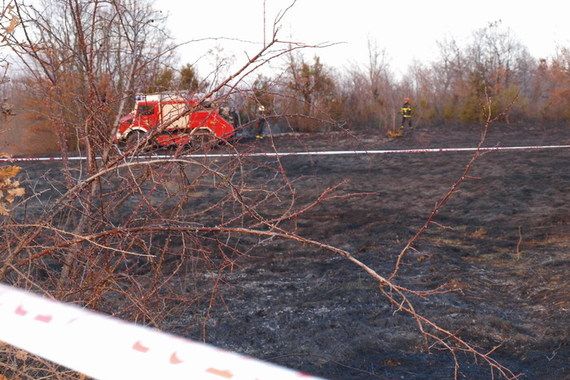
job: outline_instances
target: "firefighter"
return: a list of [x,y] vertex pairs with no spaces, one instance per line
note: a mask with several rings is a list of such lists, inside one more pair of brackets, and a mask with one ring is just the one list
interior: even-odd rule
[[263,139],[263,131],[266,124],[266,116],[265,118],[266,111],[265,107],[263,105],[259,105],[258,110],[257,108],[258,115],[257,124],[255,130],[255,138],[258,139]]
[[412,107],[410,103],[410,98],[404,98],[404,103],[401,107],[400,112],[402,116],[402,120],[400,130],[401,128],[402,132],[406,124],[409,126],[407,127],[411,129],[413,128],[412,123],[412,117],[413,111]]

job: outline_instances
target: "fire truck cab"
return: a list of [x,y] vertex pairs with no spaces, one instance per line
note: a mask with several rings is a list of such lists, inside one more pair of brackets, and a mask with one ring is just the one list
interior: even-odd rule
[[156,94],[136,95],[134,110],[120,119],[115,138],[117,142],[139,141],[145,134],[158,129],[152,141],[160,146],[177,145],[183,145],[191,143],[195,139],[206,139],[218,141],[224,141],[232,138],[235,132],[230,113],[227,108],[214,108],[209,102],[203,101],[197,96],[189,96],[183,93],[158,93]]

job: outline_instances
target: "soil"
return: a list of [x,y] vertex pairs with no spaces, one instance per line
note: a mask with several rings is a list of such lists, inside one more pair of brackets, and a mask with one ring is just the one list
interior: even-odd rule
[[[521,152],[494,152],[483,155],[474,166],[473,179],[466,181],[435,220],[446,228],[432,226],[404,260],[398,283],[416,289],[433,289],[445,283],[454,283],[456,291],[413,301],[418,311],[485,351],[498,347],[493,357],[525,379],[570,379],[570,276],[570,149]],[[219,299],[204,319],[204,310],[194,306],[168,319],[163,328],[171,332],[330,379],[418,379],[453,378],[453,360],[449,354],[436,348],[427,349],[412,319],[392,308],[364,272],[341,257],[285,241],[259,239],[248,255],[241,256],[225,274],[218,290]],[[460,175],[471,156],[470,152],[400,155],[285,157],[280,159],[301,200],[315,199],[320,192],[347,179],[340,193],[368,193],[363,197],[325,202],[297,220],[298,234],[346,249],[381,274],[389,275],[399,251],[428,217],[434,204]],[[238,144],[243,151],[271,151],[273,143],[278,151],[310,150],[389,149],[416,147],[473,147],[479,141],[480,127],[443,127],[419,128],[397,140],[387,140],[382,134],[354,135],[343,133],[283,136],[256,141],[245,140]],[[486,146],[570,144],[570,126],[512,125],[492,127]],[[462,378],[491,378],[491,370],[471,357],[460,357]],[[32,163],[23,165],[30,179],[58,170],[58,163]],[[267,173],[259,169],[249,174],[262,182]],[[204,281],[204,291],[210,291],[213,281]],[[211,278],[213,273],[204,273],[204,279]],[[186,281],[179,277],[180,287]]]

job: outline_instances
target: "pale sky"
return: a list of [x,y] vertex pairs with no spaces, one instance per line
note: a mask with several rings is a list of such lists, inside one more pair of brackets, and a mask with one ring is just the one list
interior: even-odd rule
[[[550,57],[554,55],[556,46],[570,46],[570,4],[563,0],[524,1],[506,0],[419,0],[397,1],[367,0],[340,1],[328,0],[298,0],[283,22],[280,38],[309,43],[338,42],[343,44],[316,51],[325,64],[341,68],[353,63],[367,64],[367,42],[369,38],[376,41],[380,49],[385,49],[392,69],[396,74],[402,74],[413,60],[429,62],[437,56],[437,41],[449,36],[463,42],[476,30],[493,21],[502,20],[503,25],[511,28],[514,34],[529,50],[534,57]],[[193,1],[157,0],[155,6],[169,13],[169,28],[178,42],[205,37],[227,37],[259,43],[263,42],[263,0],[215,0]],[[259,47],[254,44],[244,44],[233,41],[218,40],[191,44],[179,49],[180,63],[193,62],[214,46],[221,46],[226,54],[231,53],[235,55],[236,64],[244,61],[246,56],[244,51],[253,52]],[[286,7],[292,1],[286,0],[266,0],[267,23],[271,24],[277,11]],[[205,70],[207,59],[203,57],[198,65],[200,72]],[[308,51],[306,57],[310,58],[316,53]]]

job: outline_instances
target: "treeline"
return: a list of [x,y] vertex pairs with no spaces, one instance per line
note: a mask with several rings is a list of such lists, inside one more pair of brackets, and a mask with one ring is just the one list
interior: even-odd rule
[[430,65],[417,65],[411,68],[403,83],[403,88],[410,90],[417,99],[422,119],[427,123],[442,123],[457,122],[470,123],[480,121],[484,114],[483,105],[488,97],[491,101],[491,110],[494,115],[506,110],[504,122],[527,121],[542,121],[553,122],[570,120],[570,49],[561,47],[553,58],[536,58],[531,56],[525,46],[519,42],[513,34],[499,23],[493,23],[475,32],[472,41],[465,46],[459,46],[455,40],[440,42],[440,59]]
[[[399,122],[398,111],[404,97],[411,97],[417,122],[425,126],[480,122],[485,116],[487,99],[490,99],[492,114],[505,112],[502,120],[509,123],[523,121],[558,122],[570,120],[570,49],[561,46],[553,57],[533,57],[506,26],[497,21],[474,32],[471,41],[462,45],[452,39],[439,42],[439,58],[430,63],[414,63],[402,78],[396,78],[385,53],[375,41],[369,41],[369,61],[340,70],[331,68],[317,56],[308,57],[294,49],[282,55],[281,70],[272,75],[259,75],[219,89],[214,97],[238,110],[242,122],[255,121],[259,107],[263,105],[270,124],[301,131],[326,131],[334,128],[390,130]],[[220,72],[200,73],[190,64],[178,65],[173,40],[166,27],[166,17],[148,2],[129,0],[100,3],[82,3],[54,0],[41,9],[21,5],[13,19],[26,25],[26,34],[18,33],[14,21],[10,30],[0,30],[0,37],[27,68],[9,83],[23,99],[18,100],[19,106],[28,109],[45,125],[60,131],[62,146],[72,144],[89,134],[106,140],[121,116],[130,110],[136,93],[180,90],[206,94],[225,77]]]
[[[552,57],[538,58],[531,56],[528,50],[509,29],[498,21],[474,32],[471,40],[463,45],[452,39],[438,42],[439,58],[431,63],[414,63],[402,78],[396,79],[384,51],[373,42],[369,42],[369,62],[339,71],[328,66],[317,56],[309,59],[299,54],[289,54],[282,65],[283,71],[271,76],[260,76],[246,89],[232,94],[231,101],[247,120],[254,119],[259,105],[263,105],[276,122],[301,131],[326,130],[338,125],[351,129],[391,129],[400,121],[398,112],[404,97],[411,97],[417,121],[420,125],[475,124],[486,118],[489,105],[493,115],[500,115],[499,120],[507,123],[526,122],[562,122],[570,120],[570,49],[561,46]],[[171,68],[163,69],[148,90],[182,88],[205,92],[208,83],[196,77],[197,73],[189,66],[185,66],[178,72]],[[189,83],[181,87],[180,83]]]

